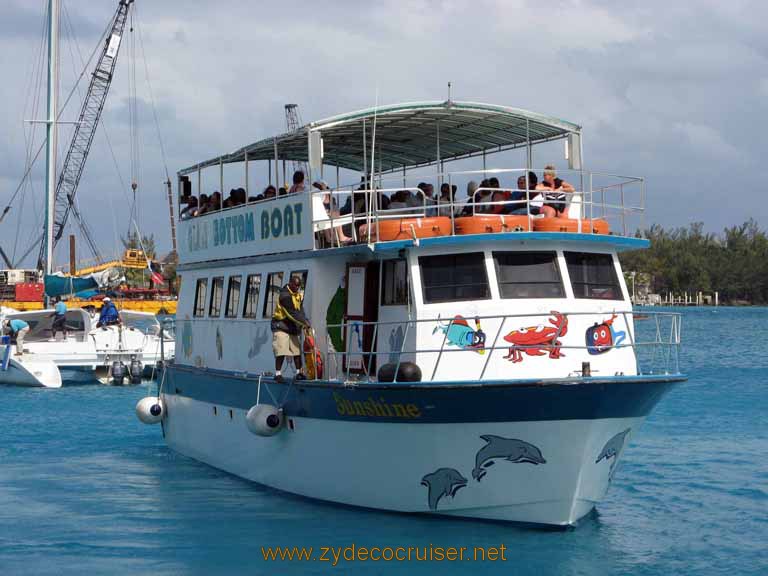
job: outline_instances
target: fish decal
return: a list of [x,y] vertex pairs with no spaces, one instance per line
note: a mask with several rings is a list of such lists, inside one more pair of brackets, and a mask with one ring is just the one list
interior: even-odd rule
[[632,428],[628,428],[610,438],[601,451],[595,461],[596,464],[603,460],[611,460],[609,471],[609,482],[612,478],[614,469],[625,444],[625,440]]
[[617,314],[613,314],[610,319],[606,320],[599,324],[595,324],[587,329],[585,336],[587,349],[590,355],[596,355],[604,353],[621,344],[626,339],[626,332],[622,331],[616,331],[613,326],[613,322],[617,318]]
[[252,359],[256,357],[260,352],[262,347],[268,340],[266,329],[265,327],[261,327],[261,328],[257,330],[248,353],[248,358]]
[[536,465],[547,463],[539,448],[527,442],[517,439],[511,439],[493,435],[483,435],[479,437],[488,443],[477,452],[475,467],[472,471],[472,477],[479,482],[486,473],[488,467],[492,466],[496,460],[502,459],[514,463],[530,463]]
[[512,344],[507,355],[503,357],[515,363],[523,361],[523,353],[529,356],[543,356],[547,351],[550,359],[558,359],[566,355],[561,350],[561,342],[559,338],[566,335],[568,330],[568,319],[566,315],[556,311],[549,312],[554,317],[549,319],[550,326],[543,324],[521,328],[513,331],[504,336],[504,340]]
[[223,356],[223,340],[222,336],[218,327],[217,326],[216,333],[216,348],[218,359],[221,360]]
[[428,487],[428,503],[430,510],[436,510],[439,502],[444,496],[454,497],[458,490],[466,486],[468,481],[456,470],[452,468],[440,468],[435,471],[424,476],[421,481],[421,485]]
[[482,355],[485,351],[486,334],[482,330],[480,323],[479,318],[475,317],[475,329],[471,328],[466,319],[457,314],[452,320],[447,323],[443,323],[438,320],[438,325],[433,330],[433,335],[440,329],[445,335],[445,341],[449,344],[468,350],[473,350]]

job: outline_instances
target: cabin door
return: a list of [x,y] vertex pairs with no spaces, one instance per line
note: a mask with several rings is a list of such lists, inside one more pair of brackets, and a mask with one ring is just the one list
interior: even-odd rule
[[346,300],[344,322],[345,351],[343,366],[344,371],[357,374],[376,374],[376,361],[375,354],[369,354],[373,348],[376,332],[374,324],[378,317],[378,293],[379,263],[374,261],[367,263],[348,263],[346,274]]

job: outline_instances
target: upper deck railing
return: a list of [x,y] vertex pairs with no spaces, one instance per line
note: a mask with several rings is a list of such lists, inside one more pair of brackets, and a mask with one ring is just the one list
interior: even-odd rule
[[[559,175],[570,185],[568,191],[535,189],[532,176],[538,172],[521,169],[496,169],[409,175],[398,178],[390,174],[362,184],[283,195],[272,198],[238,202],[227,208],[202,210],[198,208],[180,210],[182,247],[188,242],[193,259],[210,260],[226,256],[213,247],[227,245],[227,253],[233,256],[254,255],[333,247],[391,240],[382,230],[383,223],[391,231],[393,221],[400,221],[399,240],[412,239],[417,243],[423,232],[416,228],[432,226],[436,231],[432,236],[463,235],[485,231],[504,232],[526,231],[577,232],[585,234],[608,234],[627,237],[644,228],[645,182],[643,178],[583,170],[562,170]],[[467,227],[466,217],[481,216],[487,228]],[[281,227],[292,226],[290,240],[277,233]],[[558,218],[549,218],[555,210],[545,214],[545,205],[558,210]],[[474,188],[466,188],[469,181],[486,183]],[[428,192],[424,183],[432,185],[434,192]],[[236,254],[229,245],[239,244]],[[449,190],[447,195],[441,195],[441,188]],[[490,183],[495,179],[499,181],[498,187]]]

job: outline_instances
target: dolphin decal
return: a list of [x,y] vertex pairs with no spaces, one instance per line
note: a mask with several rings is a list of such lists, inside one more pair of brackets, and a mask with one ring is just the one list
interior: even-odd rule
[[257,330],[252,341],[252,344],[249,350],[247,357],[251,359],[259,355],[262,347],[268,340],[265,327],[261,327],[261,328]]
[[609,470],[609,480],[612,479],[613,472],[620,454],[624,446],[626,437],[632,428],[628,428],[610,438],[603,448],[595,461],[596,464],[603,460],[608,460],[612,459]]
[[435,471],[424,476],[420,483],[428,488],[428,502],[430,510],[436,510],[439,502],[442,497],[447,496],[454,497],[458,490],[467,485],[467,479],[462,476],[458,471],[452,468],[440,468]]
[[475,467],[472,471],[472,477],[479,482],[486,473],[486,469],[494,464],[496,459],[503,459],[515,463],[545,464],[546,462],[539,448],[522,440],[505,438],[493,435],[482,435],[479,437],[488,443],[477,452]]

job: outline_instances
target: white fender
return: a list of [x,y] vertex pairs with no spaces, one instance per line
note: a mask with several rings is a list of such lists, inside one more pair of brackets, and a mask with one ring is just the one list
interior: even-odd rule
[[162,402],[158,397],[151,396],[141,399],[136,406],[136,415],[140,421],[146,424],[156,424],[160,422],[164,416],[164,406]]
[[278,433],[282,429],[284,422],[283,413],[275,406],[268,404],[259,404],[250,408],[246,417],[246,423],[249,431],[258,436],[272,436]]

